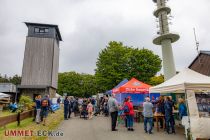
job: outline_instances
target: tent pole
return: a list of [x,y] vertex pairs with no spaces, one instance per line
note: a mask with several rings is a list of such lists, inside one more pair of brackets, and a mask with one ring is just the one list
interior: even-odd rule
[[120,94],[120,104],[122,105],[121,92]]
[[[185,89],[185,99],[187,107],[187,111],[189,124],[189,129],[188,133],[190,132],[190,138],[187,139],[193,140],[192,139],[191,129],[190,120],[190,116],[188,103],[187,92],[186,87]],[[187,133],[187,135],[188,137],[189,135]]]

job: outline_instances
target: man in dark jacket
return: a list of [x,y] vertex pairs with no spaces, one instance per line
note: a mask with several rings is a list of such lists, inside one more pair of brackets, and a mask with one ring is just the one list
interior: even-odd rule
[[67,117],[69,109],[69,101],[68,96],[66,96],[64,102],[64,120],[68,120],[68,117]]
[[175,133],[174,123],[173,119],[174,121],[173,114],[173,103],[170,99],[170,97],[166,97],[165,106],[164,104],[165,112],[165,116],[166,126],[166,130],[169,135],[170,131],[170,127],[172,129],[172,133],[176,134]]

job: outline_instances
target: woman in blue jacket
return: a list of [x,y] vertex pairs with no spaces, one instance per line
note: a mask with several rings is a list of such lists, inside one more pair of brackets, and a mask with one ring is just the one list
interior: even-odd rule
[[179,100],[179,117],[182,121],[182,117],[184,116],[187,116],[187,108],[184,102],[184,99],[180,98],[179,98],[178,102]]

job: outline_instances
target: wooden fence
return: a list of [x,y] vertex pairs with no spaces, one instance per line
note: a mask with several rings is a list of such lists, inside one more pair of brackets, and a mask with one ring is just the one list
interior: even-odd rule
[[12,115],[1,117],[0,118],[0,127],[4,126],[10,123],[15,122],[17,121],[17,125],[20,125],[20,121],[30,117],[34,116],[34,110],[29,110],[31,111],[22,112],[24,113],[19,113]]

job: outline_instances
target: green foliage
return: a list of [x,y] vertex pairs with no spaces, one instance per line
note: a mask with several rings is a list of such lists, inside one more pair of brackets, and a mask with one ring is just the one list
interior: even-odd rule
[[161,69],[161,60],[158,55],[156,55],[151,51],[147,49],[141,49],[124,46],[123,43],[119,42],[111,41],[105,49],[100,52],[96,64],[97,67],[95,71],[96,71],[96,77],[98,86],[100,90],[100,92],[103,92],[116,86],[119,82],[125,78],[129,79],[132,77],[134,77],[146,83],[149,83],[151,77],[155,76],[157,72]]
[[20,98],[19,103],[19,109],[21,112],[26,109],[27,110],[28,108],[28,110],[32,109],[32,108],[34,104],[33,99],[32,101],[31,97],[22,95]]
[[0,83],[5,83],[9,82],[9,80],[7,76],[8,75],[1,76],[1,73],[0,76]]
[[10,82],[16,85],[20,85],[21,83],[21,77],[16,74],[17,75],[15,75],[12,77],[10,77],[9,82]]
[[131,50],[130,48],[123,46],[124,45],[120,42],[118,42],[112,41],[114,42],[110,42],[108,46],[103,50],[99,53],[99,55],[98,59],[96,63],[97,69],[95,70],[96,72],[97,83],[98,83],[100,91],[104,91],[112,88],[118,84],[121,80],[125,78],[129,78],[128,75],[128,62],[129,54]]
[[21,77],[17,75],[17,74],[12,77],[8,77],[7,75],[1,76],[1,73],[0,75],[0,83],[12,83],[16,85],[22,84],[21,83]]
[[155,76],[150,78],[150,80],[149,84],[154,86],[160,84],[164,82],[164,76],[162,75],[158,76]]
[[138,49],[132,49],[131,56],[130,54],[129,69],[130,67],[129,74],[130,76],[135,77],[140,80],[144,82],[149,83],[151,77],[155,76],[158,71],[160,71],[161,67],[161,60],[158,55],[156,55],[151,51],[147,49],[140,49],[136,48]]
[[74,72],[65,72],[63,73],[59,73],[58,80],[58,93],[61,95],[63,95],[63,93],[67,93],[70,96],[84,97],[85,96],[87,97],[93,95],[97,93],[97,90],[95,76],[87,74],[81,74]]

